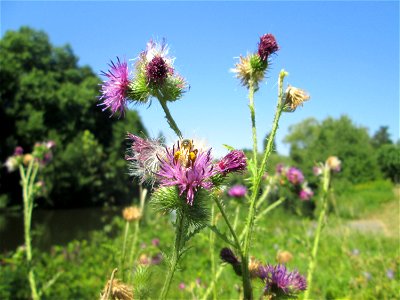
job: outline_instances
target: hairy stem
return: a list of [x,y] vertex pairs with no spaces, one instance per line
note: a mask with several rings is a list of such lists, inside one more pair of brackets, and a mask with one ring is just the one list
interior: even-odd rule
[[31,221],[33,206],[34,197],[33,192],[33,187],[38,169],[38,163],[34,162],[34,160],[31,160],[28,167],[26,173],[22,165],[19,168],[22,181],[23,196],[24,212],[24,235],[26,250],[26,256],[28,268],[28,279],[30,286],[32,299],[35,300],[41,299],[37,290],[35,277],[32,262],[31,230]]
[[181,139],[183,138],[183,136],[177,125],[172,116],[167,106],[166,101],[160,98],[159,97],[159,101],[165,113],[165,117],[171,129],[175,132],[177,136]]
[[182,212],[177,212],[175,227],[176,227],[176,233],[173,251],[172,256],[170,263],[170,267],[167,274],[160,296],[160,299],[167,299],[167,297],[173,277],[181,255],[181,250],[184,243],[183,239],[185,234],[185,218]]
[[[212,281],[216,282],[216,271],[215,252],[215,234],[211,229],[210,231],[210,235],[209,240],[210,240],[211,266],[212,277]],[[215,207],[213,204],[211,207],[211,225],[214,226],[216,225]],[[213,295],[213,300],[217,300],[217,292],[216,285],[214,284],[212,289]]]
[[[248,260],[250,247],[250,243],[252,235],[256,208],[255,204],[258,197],[262,177],[265,169],[266,163],[272,151],[273,145],[273,141],[275,137],[278,127],[279,120],[283,109],[283,90],[282,86],[283,84],[283,80],[287,73],[283,70],[279,74],[278,89],[278,101],[271,132],[268,141],[260,168],[256,168],[256,177],[253,181],[253,186],[248,215],[247,220],[243,250],[243,257],[245,261],[242,261],[243,266],[248,264]],[[247,298],[246,292],[244,297]],[[247,274],[243,274],[244,277]]]
[[254,87],[254,83],[252,79],[250,79],[249,82],[249,96],[248,94],[249,100],[249,106],[251,118],[252,129],[253,149],[253,155],[254,165],[257,170],[258,163],[257,165],[257,155],[258,151],[257,142],[257,133],[256,128],[255,113],[254,98],[254,94],[255,90]]
[[234,229],[230,223],[228,218],[224,210],[222,205],[219,200],[218,197],[214,197],[215,202],[221,213],[223,218],[229,229],[234,239],[236,247],[241,257],[242,271],[242,278],[244,294],[244,298],[247,299],[252,299],[252,289],[249,275],[248,264],[248,258],[245,257],[241,246],[240,241]]
[[323,192],[321,201],[322,205],[322,208],[319,215],[317,228],[316,230],[311,257],[308,268],[307,279],[307,284],[308,286],[305,292],[304,299],[310,299],[310,294],[312,285],[313,275],[315,269],[318,250],[320,237],[323,226],[327,208],[327,201],[329,189],[330,181],[330,169],[326,166],[324,167],[323,186]]

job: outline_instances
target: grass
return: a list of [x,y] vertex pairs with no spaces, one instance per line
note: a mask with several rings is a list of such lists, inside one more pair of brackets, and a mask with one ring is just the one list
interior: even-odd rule
[[[389,228],[398,225],[398,213],[399,203],[392,194],[392,185],[371,183],[357,186],[336,199],[338,212],[347,212],[346,219],[331,213],[322,234],[318,259],[311,296],[315,299],[399,299],[399,270],[400,260],[398,227],[389,233],[381,232],[359,231],[348,225],[352,216],[365,220],[381,220]],[[122,246],[123,221],[117,216],[113,223],[106,226],[109,230],[95,233],[89,241],[71,243],[66,247],[54,247],[50,253],[37,253],[41,259],[35,262],[40,285],[46,279],[62,269],[63,273],[44,299],[92,299],[98,296],[111,272],[118,263],[119,252]],[[262,262],[274,262],[278,251],[287,250],[293,254],[293,260],[286,264],[290,270],[296,268],[304,275],[307,269],[313,234],[316,224],[315,220],[307,219],[288,213],[282,209],[278,209],[258,221],[250,254]],[[173,281],[169,295],[171,299],[200,299],[209,285],[212,277],[211,272],[209,230],[205,229],[190,242],[191,248],[185,256]],[[23,262],[18,262],[18,252],[1,258],[0,299],[26,299],[29,295],[25,279]],[[156,216],[149,208],[140,238],[141,254],[153,255],[161,251],[150,244],[153,238],[160,238],[160,249],[169,253],[167,246],[173,238],[173,231],[167,216]],[[230,266],[224,266],[217,285],[217,299],[238,299],[240,295],[241,279],[235,275]],[[166,269],[165,265],[151,266],[151,298],[156,300],[162,285]],[[217,258],[217,268],[221,265],[219,258],[219,250],[227,245],[217,239],[214,251]],[[253,281],[255,298],[258,298],[262,291],[262,282]],[[229,214],[234,217],[235,207],[234,203],[226,201]],[[246,211],[242,208],[239,217],[243,223]],[[388,270],[394,270],[394,280],[387,276]],[[185,289],[179,289],[180,282],[185,284]],[[218,224],[223,228],[221,219]],[[359,211],[361,203],[365,204]]]

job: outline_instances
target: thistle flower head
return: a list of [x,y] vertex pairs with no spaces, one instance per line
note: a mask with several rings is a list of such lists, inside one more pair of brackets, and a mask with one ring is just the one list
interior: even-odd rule
[[228,190],[228,194],[230,197],[239,198],[243,197],[245,196],[247,192],[247,188],[245,186],[241,185],[234,185]]
[[247,165],[246,157],[243,151],[238,150],[234,150],[230,152],[217,163],[217,170],[220,174],[225,175],[231,172],[238,172],[242,171],[246,169]]
[[268,65],[268,61],[262,61],[258,55],[254,54],[250,54],[245,57],[241,56],[239,57],[239,61],[231,71],[236,74],[236,78],[240,80],[242,85],[248,88],[253,84],[254,89],[258,91],[258,85],[263,79],[265,75],[265,71]]
[[298,106],[303,105],[304,102],[310,99],[310,98],[309,94],[305,91],[299,88],[298,88],[288,85],[288,86],[285,92],[285,97],[284,110],[287,112],[294,112]]
[[14,151],[14,156],[21,156],[23,153],[23,148],[21,146],[17,146]]
[[141,217],[141,213],[140,209],[136,206],[130,206],[132,207],[127,207],[123,210],[122,214],[124,219],[128,222],[135,221],[135,220],[139,220]]
[[301,171],[298,169],[294,167],[290,167],[292,168],[289,168],[286,174],[287,179],[293,184],[296,185],[300,184],[304,182],[304,177]]
[[260,40],[258,46],[258,54],[263,61],[266,61],[271,54],[274,53],[279,50],[279,47],[275,38],[274,35],[270,34],[264,34],[264,35],[260,37]]
[[279,251],[277,255],[276,260],[277,260],[279,264],[284,264],[292,260],[293,259],[293,255],[288,251]]
[[150,84],[161,84],[164,82],[170,71],[170,69],[167,65],[164,59],[160,56],[156,56],[147,64],[146,69],[146,76]]
[[231,249],[227,248],[223,248],[220,252],[220,257],[222,261],[227,263],[231,265],[233,268],[235,273],[239,276],[241,276],[242,272],[241,267],[241,263]]
[[6,170],[10,173],[14,171],[18,168],[19,164],[19,162],[15,156],[9,156],[4,164],[4,166],[8,169]]
[[153,185],[156,179],[155,173],[159,170],[160,159],[159,158],[165,156],[165,149],[158,139],[147,139],[141,138],[132,134],[128,133],[128,138],[132,143],[128,149],[127,154],[125,158],[128,162],[129,168],[129,174],[132,176],[138,177],[141,183],[147,182]]
[[215,174],[213,169],[211,153],[211,148],[207,151],[200,149],[195,149],[193,141],[187,140],[183,140],[172,148],[166,149],[166,155],[163,157],[159,157],[160,163],[160,168],[157,174],[161,186],[178,186],[181,195],[186,194],[187,204],[192,205],[196,191],[200,188],[209,189],[213,186],[209,178]]
[[339,157],[334,156],[329,156],[326,162],[326,165],[331,171],[336,172],[340,172],[341,168],[341,161],[337,158]]
[[299,193],[299,196],[301,200],[309,200],[313,197],[314,193],[311,189],[307,184],[306,184],[302,186],[302,188]]
[[305,290],[307,286],[305,278],[297,271],[289,272],[284,265],[279,264],[275,266],[267,264],[269,265],[259,267],[259,277],[264,281],[266,285],[264,291],[266,295],[270,296],[270,299],[280,299],[286,296],[293,296],[300,292]]
[[111,61],[110,68],[107,72],[102,72],[102,75],[106,77],[106,78],[101,85],[101,94],[99,100],[103,102],[98,105],[104,106],[103,111],[109,108],[111,111],[112,115],[116,113],[123,115],[126,108],[126,104],[128,97],[127,95],[130,83],[129,76],[128,66],[125,60],[121,61],[118,57],[116,63]]

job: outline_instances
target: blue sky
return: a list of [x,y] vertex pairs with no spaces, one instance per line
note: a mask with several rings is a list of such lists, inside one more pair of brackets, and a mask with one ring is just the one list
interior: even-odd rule
[[[170,105],[171,112],[185,136],[203,139],[213,148],[217,157],[225,152],[221,144],[225,143],[238,148],[251,148],[251,135],[250,116],[246,91],[230,71],[239,55],[256,50],[259,37],[265,33],[274,33],[281,48],[274,58],[266,80],[255,97],[259,144],[261,148],[263,136],[270,131],[277,95],[277,76],[282,67],[290,73],[285,83],[308,90],[312,99],[294,113],[284,114],[281,119],[277,140],[278,152],[288,153],[288,147],[281,142],[289,127],[309,117],[322,120],[329,116],[337,118],[344,114],[350,116],[356,125],[367,127],[372,134],[382,125],[389,126],[392,139],[399,139],[399,2],[393,2],[260,2],[130,2],[126,1],[102,2],[55,1],[31,2],[1,1],[1,37],[8,30],[16,30],[24,24],[47,32],[53,44],[59,46],[69,43],[78,57],[80,65],[90,65],[96,74],[107,69],[108,61],[116,57],[135,58],[144,48],[149,39],[166,38],[175,59],[176,68],[190,83],[191,89],[182,99]],[[150,108],[143,106],[136,107],[149,133],[155,137],[162,131],[171,141],[174,136],[163,118],[163,112],[156,100]]]

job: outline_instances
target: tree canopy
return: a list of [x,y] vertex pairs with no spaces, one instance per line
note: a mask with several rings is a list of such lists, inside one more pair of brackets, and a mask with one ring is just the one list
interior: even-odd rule
[[[103,111],[97,106],[100,80],[89,66],[78,66],[78,59],[69,45],[58,47],[52,45],[46,33],[22,26],[18,31],[7,31],[0,42],[0,78],[2,83],[0,90],[0,118],[1,122],[0,145],[0,159],[3,163],[18,145],[29,151],[36,141],[54,140],[57,145],[53,161],[43,172],[44,179],[47,192],[46,203],[53,206],[68,207],[98,204],[106,202],[116,202],[131,201],[136,190],[128,177],[124,160],[125,148],[125,136],[127,131],[140,134],[146,131],[136,111],[128,111],[124,119],[117,120],[109,117],[109,113]],[[0,192],[3,201],[8,198],[9,204],[15,204],[21,200],[17,174],[8,174],[5,168],[1,168],[0,181]]]
[[294,162],[302,168],[306,174],[311,174],[313,165],[317,162],[324,162],[328,157],[333,155],[338,157],[342,162],[342,170],[339,176],[353,183],[368,181],[378,178],[380,175],[379,167],[377,161],[377,156],[371,144],[367,129],[354,124],[348,116],[343,116],[338,119],[328,118],[321,122],[311,118],[305,120],[294,126],[290,127],[289,132],[284,141],[291,146],[290,155]]

